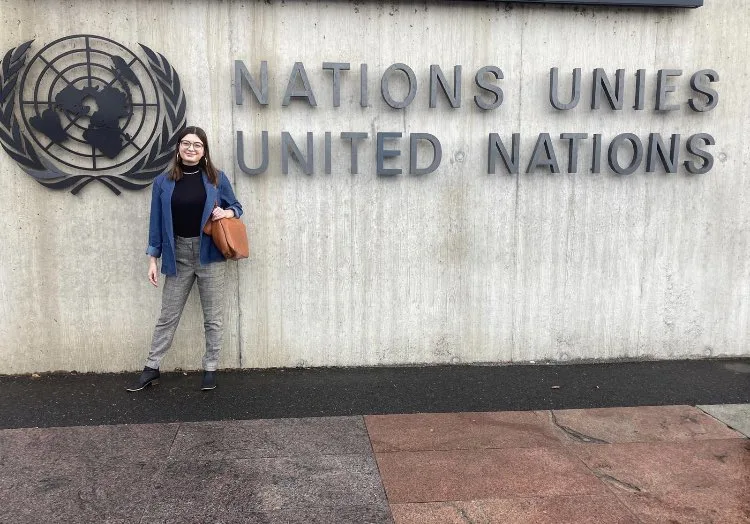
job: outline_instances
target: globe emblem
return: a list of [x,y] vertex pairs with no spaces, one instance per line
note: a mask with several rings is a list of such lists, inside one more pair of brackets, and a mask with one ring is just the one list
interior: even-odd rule
[[0,146],[36,181],[50,189],[69,189],[75,195],[92,181],[101,182],[118,196],[122,189],[135,190],[147,187],[168,165],[174,154],[178,134],[185,126],[186,100],[178,74],[164,56],[141,44],[146,60],[140,58],[126,47],[109,38],[93,35],[74,35],[58,39],[46,45],[27,61],[27,55],[33,41],[29,41],[7,51],[0,61]]
[[[22,94],[19,106],[22,117],[36,144],[51,158],[63,165],[83,170],[98,171],[122,167],[141,155],[156,133],[159,121],[159,99],[156,84],[147,66],[127,48],[110,39],[91,35],[81,35],[59,39],[42,48],[29,63],[20,82],[30,90]],[[28,88],[33,84],[33,92]]]

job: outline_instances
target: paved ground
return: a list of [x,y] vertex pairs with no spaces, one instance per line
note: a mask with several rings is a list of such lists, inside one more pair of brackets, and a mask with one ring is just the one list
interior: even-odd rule
[[[174,373],[143,395],[127,395],[121,388],[130,375],[52,375],[39,377],[0,377],[7,394],[0,406],[0,434],[0,522],[240,523],[366,523],[687,522],[750,523],[750,441],[747,437],[750,408],[750,361],[741,360],[668,363],[487,368],[360,370],[224,373],[217,391],[196,395],[197,375]],[[440,409],[491,404],[483,395],[521,409]],[[524,388],[507,389],[507,382],[492,382],[516,373],[527,381]],[[271,383],[287,391],[261,398],[252,396]],[[615,403],[618,393],[621,407],[591,407],[592,402]],[[352,411],[369,406],[382,408],[341,416],[337,411]],[[322,401],[339,389],[339,398],[329,406]],[[669,400],[692,395],[694,402],[676,404]],[[584,410],[552,405],[584,403]],[[663,394],[668,402],[651,402],[657,393]],[[231,405],[214,412],[217,400]],[[309,395],[293,402],[290,392]],[[291,417],[280,418],[284,411],[284,398]],[[298,416],[306,410],[322,416]]]
[[228,371],[220,373],[218,389],[208,394],[198,391],[199,373],[164,373],[159,387],[136,394],[123,394],[123,390],[138,374],[43,374],[40,378],[0,376],[0,428],[73,426],[110,424],[262,419],[300,417],[439,412],[518,411],[650,405],[704,405],[750,403],[750,358],[743,359],[608,363],[604,364],[403,367],[393,368],[342,368]]

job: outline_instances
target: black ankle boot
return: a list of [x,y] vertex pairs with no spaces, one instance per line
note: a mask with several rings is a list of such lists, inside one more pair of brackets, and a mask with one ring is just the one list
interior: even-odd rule
[[126,387],[126,390],[132,392],[140,391],[148,386],[155,385],[159,384],[160,373],[158,369],[154,369],[146,366],[143,370],[138,381],[130,386]]
[[216,388],[216,382],[215,371],[204,371],[201,384],[201,390],[205,391],[207,390],[211,390]]

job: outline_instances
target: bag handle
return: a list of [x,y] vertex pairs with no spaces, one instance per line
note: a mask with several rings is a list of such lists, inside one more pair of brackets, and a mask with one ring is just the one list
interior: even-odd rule
[[214,209],[217,209],[215,208],[219,207],[218,202],[216,199],[214,202],[214,207],[213,207],[211,212],[209,216],[209,222],[211,222],[213,221],[211,217],[211,215]]
[[218,205],[218,201],[215,200],[214,205],[207,221],[203,228],[203,232],[209,235],[213,234],[212,233],[213,222],[212,217],[212,212],[216,207],[220,207]]
[[[218,207],[220,207],[217,200],[215,200],[214,204],[214,208],[212,209],[214,209]],[[210,218],[209,217],[209,222],[211,222]],[[236,215],[235,218],[237,218]]]

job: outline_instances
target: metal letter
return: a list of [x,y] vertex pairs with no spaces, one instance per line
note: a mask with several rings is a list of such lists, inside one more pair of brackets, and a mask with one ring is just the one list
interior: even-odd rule
[[350,69],[350,64],[348,63],[324,62],[322,68],[325,70],[332,70],[333,74],[333,107],[340,107],[340,71]]
[[502,141],[497,133],[490,133],[489,137],[488,158],[488,174],[495,174],[495,169],[498,152],[509,174],[518,174],[520,163],[520,133],[514,133],[512,136],[512,144],[511,155],[509,155]]
[[242,172],[252,175],[262,174],[267,169],[269,160],[268,147],[268,131],[262,131],[261,160],[260,166],[256,168],[251,168],[247,166],[245,162],[243,132],[241,131],[237,131],[236,136],[237,138],[236,145],[238,164]]
[[429,108],[435,108],[437,104],[437,84],[439,83],[452,108],[457,108],[461,106],[461,77],[462,65],[454,65],[454,84],[453,95],[450,94],[447,80],[439,65],[430,65],[430,91]]
[[645,77],[646,69],[639,69],[636,74],[636,91],[635,100],[634,104],[633,109],[638,110],[643,110],[645,106]]
[[624,69],[617,69],[616,73],[615,92],[612,94],[612,87],[606,74],[603,68],[596,68],[593,73],[593,84],[591,109],[600,109],[601,93],[603,91],[609,101],[610,107],[614,110],[621,110],[623,106],[624,96]]
[[675,91],[675,86],[666,83],[668,77],[673,76],[682,76],[682,70],[670,69],[658,70],[657,84],[656,110],[663,111],[670,111],[679,110],[679,105],[673,104],[669,106],[666,102],[666,98],[668,93]]
[[368,133],[364,132],[342,132],[340,136],[343,139],[349,139],[351,142],[351,155],[350,174],[358,174],[358,145],[360,140],[368,138]]
[[[295,62],[293,69],[290,75],[288,83],[282,104],[282,106],[289,106],[291,98],[306,98],[309,104],[314,107],[318,105],[317,104],[308,79],[304,66],[302,62]],[[299,76],[302,82],[302,89],[300,90],[296,87],[297,81],[297,76]]]
[[[441,163],[442,155],[442,148],[439,139],[433,135],[428,133],[412,133],[410,136],[410,174],[417,175],[422,175],[434,172]],[[433,153],[433,159],[429,166],[425,168],[417,168],[416,164],[417,160],[417,140],[426,140],[432,145]]]
[[376,139],[377,143],[376,161],[377,175],[388,176],[398,175],[402,173],[401,168],[384,168],[384,162],[385,158],[395,157],[400,155],[400,150],[384,150],[384,140],[399,138],[402,136],[402,132],[379,132]]
[[281,135],[282,142],[281,149],[282,174],[288,174],[288,167],[289,153],[291,152],[302,169],[305,175],[309,175],[313,174],[313,156],[314,152],[313,147],[313,132],[307,132],[307,158],[305,158],[291,136],[289,132],[282,132]]
[[487,102],[479,98],[479,95],[475,95],[474,99],[477,106],[484,110],[490,110],[499,107],[503,102],[504,95],[502,89],[498,86],[487,81],[485,75],[490,74],[494,76],[496,80],[504,78],[504,74],[500,68],[496,66],[486,66],[479,69],[475,76],[475,81],[478,87],[492,93],[495,98],[493,102]]
[[235,76],[234,80],[235,94],[235,99],[236,105],[243,105],[243,80],[247,83],[256,99],[260,105],[268,105],[268,70],[266,61],[261,61],[260,80],[260,87],[257,83],[248,70],[243,61],[239,60],[235,60]]
[[704,174],[711,170],[714,162],[714,158],[712,154],[700,148],[699,141],[703,141],[705,145],[715,145],[715,140],[712,135],[705,133],[699,133],[694,135],[693,135],[688,139],[686,147],[688,152],[704,160],[703,165],[700,166],[693,162],[689,161],[685,161],[684,164],[687,171],[692,174]]
[[331,174],[332,170],[331,163],[331,132],[325,132],[324,147],[324,154],[325,174]]
[[561,133],[560,138],[564,140],[569,140],[569,152],[568,173],[577,173],[578,169],[577,163],[579,148],[579,140],[588,138],[588,133]]
[[602,138],[602,134],[594,134],[593,137],[592,164],[591,173],[597,174],[601,172],[601,160]]
[[666,148],[663,142],[661,135],[657,133],[651,133],[649,137],[646,172],[649,173],[654,172],[657,158],[658,155],[664,168],[667,173],[673,173],[677,172],[679,157],[680,134],[672,134],[669,159],[667,159],[665,150]]
[[580,99],[581,91],[581,68],[575,68],[573,72],[572,94],[570,102],[566,104],[560,103],[558,95],[558,67],[553,67],[550,71],[550,88],[549,97],[550,103],[555,109],[562,110],[569,110],[577,106]]
[[[608,160],[610,168],[616,173],[620,175],[627,175],[631,174],[638,168],[642,161],[643,153],[643,148],[641,140],[635,134],[629,133],[624,133],[616,136],[609,146],[608,155]],[[621,144],[628,140],[632,146],[634,151],[633,158],[629,165],[624,168],[619,164],[618,157],[618,151]]]
[[559,167],[551,141],[550,135],[547,133],[540,133],[534,148],[531,159],[527,167],[526,173],[530,173],[534,169],[538,167],[549,167],[551,173],[559,173],[560,171]]
[[694,73],[691,78],[690,85],[693,90],[706,96],[708,101],[703,105],[696,104],[693,98],[689,99],[688,104],[695,112],[704,112],[712,110],[717,106],[719,99],[718,92],[706,86],[699,85],[698,80],[700,77],[705,76],[711,82],[719,82],[719,76],[716,71],[709,69],[705,69]]
[[[416,77],[412,69],[408,66],[402,63],[396,63],[387,68],[381,79],[381,94],[388,105],[394,108],[399,109],[407,107],[413,100],[416,94],[417,88],[417,82]],[[389,89],[389,79],[391,74],[397,70],[403,72],[407,77],[409,86],[409,90],[407,95],[403,101],[397,102],[391,97]]]
[[366,63],[362,63],[360,67],[360,103],[361,107],[368,107],[368,81],[367,83],[368,75],[368,67]]

